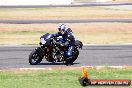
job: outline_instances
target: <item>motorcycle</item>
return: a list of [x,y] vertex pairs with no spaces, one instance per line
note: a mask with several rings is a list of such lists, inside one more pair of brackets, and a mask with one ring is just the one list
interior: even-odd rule
[[79,53],[79,49],[82,48],[83,45],[81,41],[77,40],[75,42],[74,46],[74,50],[72,56],[67,58],[65,55],[65,51],[66,53],[68,49],[66,48],[68,47],[60,46],[56,43],[59,41],[59,38],[53,37],[51,34],[47,33],[45,34],[44,35],[40,37],[40,46],[36,48],[30,53],[29,58],[29,62],[31,65],[35,65],[39,64],[42,60],[44,57],[46,60],[46,61],[54,63],[58,62],[62,62],[67,65],[69,64],[73,64],[73,63],[78,57]]

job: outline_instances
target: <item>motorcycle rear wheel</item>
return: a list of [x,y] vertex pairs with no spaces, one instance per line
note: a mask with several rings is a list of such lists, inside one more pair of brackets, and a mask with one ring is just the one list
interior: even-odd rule
[[74,61],[78,58],[79,52],[77,49],[74,53],[74,56],[72,58],[68,59],[66,59],[66,65],[68,66],[69,65],[73,65]]

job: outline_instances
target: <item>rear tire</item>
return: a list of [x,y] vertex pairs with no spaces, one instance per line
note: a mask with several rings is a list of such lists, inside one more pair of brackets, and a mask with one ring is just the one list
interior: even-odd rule
[[74,53],[74,56],[66,62],[70,64],[72,65],[74,61],[78,58],[79,52],[77,49]]
[[40,63],[42,61],[43,57],[38,54],[36,50],[34,50],[30,53],[29,58],[29,63],[32,65],[36,65]]

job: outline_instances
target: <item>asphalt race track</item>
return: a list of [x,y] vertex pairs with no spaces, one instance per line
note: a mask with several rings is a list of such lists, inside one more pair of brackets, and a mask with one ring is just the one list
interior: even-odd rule
[[95,6],[114,6],[127,5],[132,5],[132,2],[114,2],[116,3],[112,2],[104,2],[106,3],[100,2],[74,2],[73,4],[69,5],[18,5],[20,6],[16,5],[0,5],[0,8],[45,8],[58,7],[82,7]]
[[109,23],[113,22],[126,23],[132,23],[132,19],[87,19],[83,20],[0,20],[0,23],[7,24],[37,24],[50,23],[92,23],[105,22],[109,22],[107,23],[111,22]]
[[[76,60],[73,66],[114,66],[122,66],[120,65],[127,66],[131,66],[132,64],[132,45],[90,45],[88,46],[84,46],[82,50],[80,50],[80,54],[78,60]],[[38,65],[31,65],[28,63],[28,59],[29,53],[37,46],[0,46],[0,68],[31,68],[38,68],[43,67],[41,68],[49,67],[53,67],[64,66],[64,67],[66,66],[61,63],[56,63],[54,64],[46,62],[43,58],[43,61]]]

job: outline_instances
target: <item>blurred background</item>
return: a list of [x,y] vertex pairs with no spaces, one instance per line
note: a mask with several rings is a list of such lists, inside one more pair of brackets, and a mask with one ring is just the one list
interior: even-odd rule
[[57,31],[57,25],[60,23],[65,23],[69,28],[70,26],[73,31],[75,35],[76,39],[82,40],[84,44],[131,44],[132,42],[132,34],[131,36],[132,30],[132,0],[47,0],[0,0],[0,45],[35,45],[39,43],[39,37],[45,33],[47,32],[52,33],[58,32]]

